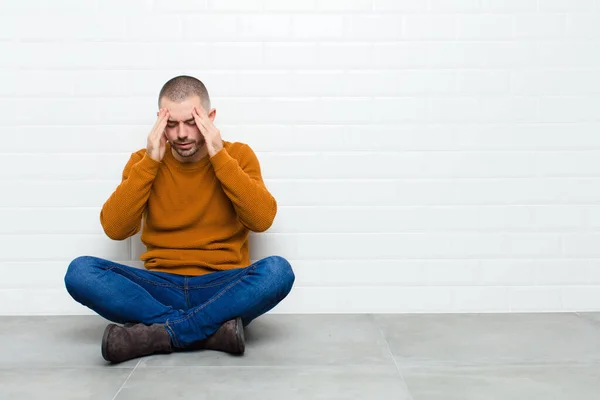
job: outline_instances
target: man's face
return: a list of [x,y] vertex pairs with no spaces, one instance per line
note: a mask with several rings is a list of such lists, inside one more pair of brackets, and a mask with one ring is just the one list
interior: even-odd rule
[[[164,97],[160,101],[160,108],[168,108],[170,116],[165,129],[167,138],[170,143],[172,148],[182,157],[191,157],[199,151],[205,144],[204,138],[196,124],[192,112],[194,106],[198,107],[202,106],[199,96],[194,96],[178,103]],[[213,109],[208,112],[209,117],[213,122],[217,110]]]

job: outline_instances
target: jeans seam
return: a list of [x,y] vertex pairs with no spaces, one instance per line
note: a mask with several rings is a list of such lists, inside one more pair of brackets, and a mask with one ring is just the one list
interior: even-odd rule
[[172,321],[172,323],[179,323],[184,321],[190,318],[200,311],[204,309],[207,306],[211,304],[215,301],[221,297],[229,290],[234,286],[241,282],[247,276],[244,276],[234,282],[225,288],[220,292],[212,298],[203,304],[197,309],[190,313],[186,316],[185,317],[178,320]]
[[243,269],[241,269],[243,270],[233,276],[222,280],[217,282],[209,283],[211,284],[200,285],[188,286],[189,289],[195,289],[204,288],[222,285],[224,281],[225,282],[230,281],[236,278],[245,272],[246,272],[247,268],[251,268],[249,267]]
[[201,306],[196,310],[193,311],[183,318],[176,320],[172,321],[166,320],[165,325],[169,330],[172,334],[172,338],[176,347],[182,347],[179,342],[176,336],[174,329],[172,328],[172,324],[180,323],[189,319],[204,308],[219,298],[234,286],[243,280],[247,276],[244,276],[227,287],[220,292],[215,296]]
[[136,279],[143,282],[157,286],[165,287],[169,287],[180,288],[178,285],[172,284],[168,284],[156,282],[140,277],[130,272],[129,271],[118,266],[110,266],[112,267],[105,269],[109,271],[113,269],[118,269],[134,279]]
[[[195,310],[184,317],[178,320],[173,321],[170,323],[179,323],[186,320],[190,318],[198,312],[200,311],[210,304],[218,299],[234,286],[241,282],[245,278],[247,277],[247,273],[246,275],[235,281],[221,291],[199,307]],[[248,267],[248,270],[252,270],[256,269],[256,265],[252,267]]]
[[188,278],[186,277],[184,277],[184,300],[185,298],[186,309],[189,309],[190,307],[189,295],[188,284]]
[[172,340],[175,347],[181,347],[179,342],[176,336],[174,331],[170,325],[169,324],[168,319],[165,323],[165,326],[170,334]]

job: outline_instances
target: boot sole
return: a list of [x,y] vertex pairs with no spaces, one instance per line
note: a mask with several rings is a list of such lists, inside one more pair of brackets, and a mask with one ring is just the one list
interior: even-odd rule
[[110,334],[113,328],[117,326],[118,325],[113,324],[109,324],[105,329],[102,340],[102,343],[101,350],[103,358],[107,361],[113,361],[109,358],[108,351],[108,337]]

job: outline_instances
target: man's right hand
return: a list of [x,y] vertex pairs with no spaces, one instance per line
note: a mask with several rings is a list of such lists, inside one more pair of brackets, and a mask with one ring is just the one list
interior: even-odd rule
[[163,159],[166,149],[166,145],[167,139],[165,130],[169,117],[169,111],[166,109],[160,109],[158,113],[157,112],[158,117],[156,122],[148,137],[147,146],[147,154],[154,160],[159,162]]

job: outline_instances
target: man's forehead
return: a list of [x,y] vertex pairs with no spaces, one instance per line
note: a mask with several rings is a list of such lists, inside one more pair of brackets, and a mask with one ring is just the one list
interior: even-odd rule
[[190,114],[184,115],[179,116],[177,117],[170,115],[168,121],[171,122],[187,121],[192,120],[194,119],[191,113]]
[[169,121],[186,121],[193,118],[193,105],[185,105],[179,104],[177,105],[166,105],[166,107],[169,112]]

